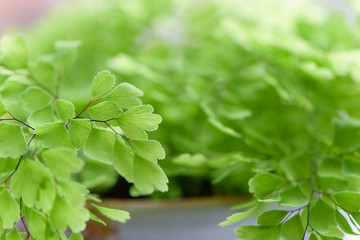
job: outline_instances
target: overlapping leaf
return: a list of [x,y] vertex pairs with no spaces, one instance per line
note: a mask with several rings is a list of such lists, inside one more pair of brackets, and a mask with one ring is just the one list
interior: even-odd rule
[[142,194],[147,194],[151,193],[155,190],[159,191],[164,192],[168,190],[168,185],[167,187],[168,180],[166,175],[159,165],[153,162],[139,156],[139,155],[135,154],[134,159],[134,185],[137,191]]
[[58,116],[59,116],[60,119],[64,121],[64,120],[71,119],[75,117],[75,108],[72,102],[62,99],[58,99],[55,104],[56,108],[55,107]]
[[101,97],[111,90],[113,87],[115,83],[115,77],[108,71],[104,71],[99,73],[98,73],[96,77],[94,78],[92,86],[92,98],[95,100]]
[[1,40],[0,47],[1,53],[3,57],[3,61],[5,66],[11,69],[15,69],[26,68],[28,64],[28,52],[25,40],[24,39],[21,35],[5,35]]
[[282,178],[273,174],[269,173],[260,173],[253,177],[249,182],[249,191],[254,194],[255,197],[260,198],[265,198],[269,197],[269,195],[284,183]]
[[132,138],[147,139],[147,135],[145,130],[150,131],[156,130],[158,128],[158,124],[160,124],[162,120],[160,116],[156,114],[152,114],[154,110],[152,106],[148,105],[143,105],[141,106],[133,107],[119,116],[116,120],[120,127],[128,137]]
[[70,175],[70,173],[80,171],[84,164],[82,159],[76,157],[77,153],[72,149],[63,147],[59,147],[57,148],[53,148],[42,152],[41,156],[44,162],[54,175],[55,176],[59,178],[68,178]]
[[77,148],[82,148],[84,145],[90,133],[91,129],[91,124],[89,120],[85,119],[72,119],[69,124],[69,128],[68,130],[70,142]]
[[132,148],[130,146],[126,145],[118,140],[115,142],[114,149],[113,164],[117,172],[122,176],[129,182],[133,182],[134,180],[134,152]]
[[125,223],[126,221],[130,219],[130,215],[128,212],[121,210],[108,208],[100,206],[94,205],[93,205],[98,211],[107,217],[115,221],[122,222],[120,223]]
[[142,103],[139,97],[143,96],[143,92],[139,89],[132,85],[128,83],[121,83],[118,85],[107,94],[104,98],[105,100],[116,103],[119,107],[126,108],[130,108],[141,105]]
[[72,145],[69,139],[69,136],[66,129],[64,122],[51,122],[42,125],[37,128],[35,132],[36,136],[36,140],[40,142],[43,146],[51,148],[52,147],[58,147],[62,146],[72,148]]
[[113,155],[115,140],[114,132],[103,129],[94,127],[91,130],[86,142],[84,146],[84,153],[90,158],[104,163],[111,164],[113,159],[112,160]]
[[16,222],[20,219],[19,210],[19,205],[18,201],[14,199],[6,189],[4,189],[0,191],[0,209],[1,213],[0,218],[1,227],[5,229],[10,229],[13,225]]
[[2,122],[0,122],[0,157],[6,158],[9,157],[15,158],[18,157],[24,153],[26,148],[26,144],[24,135],[22,130],[18,124],[14,124]]
[[69,227],[75,234],[85,229],[86,225],[86,221],[90,220],[90,215],[89,211],[85,208],[81,207],[74,207],[64,199],[58,196],[57,196],[54,202],[54,204],[49,217],[52,227],[59,230],[64,232]]
[[11,179],[11,188],[13,192],[16,197],[22,197],[24,204],[29,207],[33,207],[35,206],[44,211],[48,212],[52,207],[56,192],[55,187],[54,179],[52,174],[50,170],[40,163],[28,160],[24,160],[21,164],[19,168],[16,172]]
[[24,103],[24,108],[30,112],[32,112],[40,109],[48,105],[49,105],[52,100],[52,96],[42,88],[34,86],[27,89],[21,96],[22,100]]
[[105,121],[119,116],[120,113],[122,112],[118,105],[112,102],[106,101],[105,101],[88,108],[88,112],[92,119]]
[[164,159],[165,157],[165,152],[160,143],[154,140],[148,140],[132,139],[131,142],[132,146],[135,148],[137,153],[144,158],[145,158],[154,162],[157,163],[157,160]]

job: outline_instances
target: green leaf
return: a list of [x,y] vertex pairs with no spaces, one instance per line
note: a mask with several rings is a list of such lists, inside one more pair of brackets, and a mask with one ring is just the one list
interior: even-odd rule
[[344,178],[343,173],[343,161],[339,158],[326,158],[322,160],[318,167],[318,175],[322,177],[332,177],[342,179]]
[[84,238],[81,233],[72,233],[69,239],[67,240],[84,240]]
[[335,211],[335,219],[336,223],[341,229],[344,233],[354,235],[360,235],[354,232],[348,222],[345,218],[339,211]]
[[130,219],[130,215],[128,212],[121,210],[108,208],[99,206],[92,204],[95,208],[105,216],[111,219],[112,220],[117,221],[123,223]]
[[[203,154],[196,154],[192,155],[188,153],[183,153],[172,159],[172,161],[173,163],[181,166],[194,167],[200,167],[204,165],[206,163],[207,159]],[[236,209],[236,206],[232,208],[232,209]]]
[[306,196],[302,189],[298,186],[295,186],[291,188],[284,191],[280,193],[280,197],[281,199],[279,203],[280,205],[285,206],[296,207],[302,205],[307,204],[309,198]]
[[20,166],[11,179],[11,189],[13,190],[13,194],[17,197],[22,197],[24,204],[28,207],[33,207],[34,205],[41,209],[45,212],[47,212],[51,209],[56,193],[55,185],[53,176],[50,170],[41,163],[29,160],[23,160],[20,165]]
[[284,217],[290,213],[290,211],[282,210],[272,210],[265,212],[258,217],[257,219],[257,223],[263,226],[277,226],[284,218]]
[[70,177],[70,173],[77,172],[81,170],[84,164],[83,160],[79,158],[76,157],[77,153],[72,149],[63,147],[59,147],[57,148],[53,148],[49,150],[47,150],[41,153],[41,156],[44,162],[47,166],[57,178],[68,178]]
[[58,116],[59,116],[61,120],[65,121],[65,120],[74,118],[75,116],[75,108],[72,102],[62,99],[58,99],[55,104],[55,108]]
[[309,240],[318,240],[318,239],[315,234],[312,233],[309,238]]
[[54,205],[50,213],[49,217],[52,227],[61,231],[66,231],[68,226],[74,233],[78,233],[86,228],[86,223],[90,218],[90,214],[88,210],[84,207],[74,207],[69,204],[66,200],[58,196],[55,200]]
[[59,231],[61,232],[58,231],[59,238],[62,240],[68,240],[67,236],[66,236],[65,232]]
[[55,117],[51,106],[50,105],[38,110],[31,113],[28,119],[28,121],[29,121],[35,124],[40,125],[50,122],[53,122],[55,119]]
[[15,226],[10,232],[10,233],[7,234],[6,239],[7,240],[19,240],[24,239],[24,236],[20,236],[25,234],[20,234]]
[[113,132],[99,128],[93,127],[90,132],[90,134],[86,142],[84,147],[84,151],[85,155],[94,160],[96,160],[104,163],[111,164],[113,160],[112,158],[113,156],[115,141],[115,135]]
[[338,203],[337,204],[346,210],[352,212],[356,212],[360,210],[360,194],[356,192],[346,191],[342,192],[338,192],[334,194],[333,195],[334,200]]
[[344,157],[343,162],[343,174],[346,176],[348,176],[360,178],[360,162],[358,158],[349,157],[348,155],[348,157]]
[[148,140],[132,139],[131,142],[132,146],[135,148],[137,153],[144,158],[145,158],[154,162],[157,163],[157,160],[164,159],[165,157],[165,151],[162,147],[160,143],[154,140]]
[[218,120],[214,118],[209,118],[208,120],[215,128],[224,133],[228,135],[232,136],[236,138],[240,138],[243,136],[240,133],[231,128],[226,126]]
[[59,40],[57,41],[56,41],[54,45],[55,45],[56,56],[59,60],[60,69],[64,70],[70,66],[74,60],[76,56],[78,48],[82,45],[81,41],[69,41]]
[[5,101],[19,101],[19,97],[25,90],[28,87],[29,83],[28,79],[25,76],[21,75],[11,75],[0,88],[1,94],[2,99]]
[[21,35],[6,35],[1,38],[0,49],[1,47],[1,53],[3,57],[3,61],[4,65],[10,69],[15,69],[26,68],[28,64],[28,52],[25,40]]
[[345,179],[334,178],[328,177],[320,177],[322,178],[318,178],[319,182],[320,186],[321,184],[322,189],[327,189],[327,191],[332,192],[337,192],[345,190],[343,189],[349,187],[349,181],[348,181]]
[[27,89],[21,96],[22,100],[24,103],[24,107],[27,111],[32,112],[40,109],[45,107],[45,106],[49,105],[52,100],[52,96],[47,92],[41,88],[36,86],[32,86]]
[[112,102],[106,101],[105,101],[88,108],[87,110],[92,119],[97,120],[101,120],[103,121],[111,119],[119,116],[119,115],[122,111],[118,106],[118,105]]
[[360,212],[351,212],[348,214],[352,214],[351,215],[355,221],[359,226],[360,222]]
[[54,83],[56,79],[57,75],[54,64],[49,59],[45,57],[41,57],[35,62],[36,63],[31,65],[31,73],[36,80],[36,81],[45,86],[49,88],[53,88],[54,87]]
[[116,120],[120,127],[127,136],[131,138],[147,139],[146,133],[144,130],[150,131],[157,130],[158,126],[162,120],[160,116],[156,114],[153,114],[153,107],[149,105],[141,105],[143,106],[138,106],[130,109],[119,116]]
[[19,125],[11,124],[9,124],[1,122],[0,125],[0,157],[6,158],[10,157],[12,158],[16,158],[23,154],[25,152],[26,148],[26,143],[24,135]]
[[330,226],[329,229],[330,230],[326,233],[324,233],[324,236],[331,237],[337,237],[341,239],[343,238],[344,234],[337,226]]
[[114,186],[118,178],[118,175],[116,171],[112,165],[105,164],[101,162],[89,159],[86,159],[86,163],[83,170],[80,172],[81,176],[81,182],[88,188],[92,190],[93,191],[95,191],[100,192],[105,190],[103,189],[109,189]]
[[249,190],[252,194],[253,193],[256,198],[265,198],[279,187],[284,183],[284,179],[276,175],[269,173],[259,173],[249,180]]
[[280,226],[276,227],[272,227],[252,226],[245,226],[245,225],[235,230],[239,240],[258,240],[262,239],[273,240],[280,240],[281,228]]
[[349,119],[334,119],[333,121],[334,133],[334,144],[340,148],[347,151],[352,151],[360,147],[360,120],[352,118],[347,118]]
[[50,122],[52,123],[47,123],[42,125],[37,128],[35,132],[36,136],[36,140],[41,143],[44,147],[49,147],[49,148],[62,146],[72,148],[66,128],[64,122]]
[[30,231],[32,236],[36,239],[58,239],[58,237],[56,233],[50,228],[48,219],[46,217],[43,213],[34,209],[30,209],[30,214],[26,216],[26,220]]
[[137,98],[143,96],[143,92],[139,89],[132,85],[128,83],[121,83],[118,85],[107,94],[104,98],[105,100],[116,103],[119,107],[126,108],[130,108],[141,105],[142,104],[141,99]]
[[106,94],[106,93],[112,89],[115,83],[115,77],[108,71],[103,71],[99,73],[98,73],[94,79],[92,85],[92,99],[95,100],[99,99],[100,98]]
[[85,119],[72,119],[69,124],[69,130],[68,128],[70,142],[77,148],[83,148],[84,145],[86,141],[87,140],[91,130],[91,124],[89,120]]
[[153,162],[143,158],[135,154],[134,159],[134,185],[137,190],[142,194],[149,194],[156,190],[163,192],[168,191],[168,185],[167,187],[168,180],[166,175],[159,165]]
[[249,200],[242,203],[240,203],[232,207],[231,210],[246,209],[244,208],[252,207],[257,204],[260,203],[255,199],[251,199],[253,200]]
[[246,211],[238,213],[236,213],[226,218],[226,220],[220,223],[218,224],[223,227],[226,226],[236,223],[252,215],[259,207],[259,203],[254,206]]
[[7,189],[4,189],[0,191],[0,210],[1,214],[0,215],[0,220],[1,226],[6,229],[10,229],[14,224],[16,222],[20,219],[20,211],[19,204],[10,194]]
[[7,110],[1,98],[0,99],[0,117],[7,113]]
[[295,216],[288,220],[283,224],[282,229],[281,235],[283,239],[284,240],[291,240],[298,239],[300,240],[303,236],[305,230],[302,224],[301,219],[299,214],[296,214]]
[[117,172],[122,176],[129,182],[133,182],[134,180],[134,153],[130,146],[124,144],[118,140],[115,143],[114,149],[113,164]]
[[59,187],[58,190],[59,188],[58,194],[62,197],[72,206],[81,208],[85,203],[85,194],[82,189],[83,188],[85,187],[80,184],[80,183],[69,180],[61,180],[57,182]]
[[[321,198],[316,201],[316,202],[314,206],[310,209],[310,216],[309,221],[311,226],[319,232],[323,234],[328,232],[330,226],[336,226],[335,219],[335,210],[322,199]],[[323,220],[326,219],[326,221]]]
[[90,213],[90,219],[101,224],[105,226],[107,226],[106,222],[105,222],[97,216],[91,212]]

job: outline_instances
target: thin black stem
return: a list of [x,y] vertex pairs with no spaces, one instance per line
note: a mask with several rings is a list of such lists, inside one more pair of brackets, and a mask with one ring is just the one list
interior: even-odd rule
[[15,168],[11,174],[3,181],[0,183],[0,184],[4,184],[5,182],[5,186],[6,184],[15,173],[18,169],[20,165],[21,161],[22,162],[24,155],[21,155],[21,156]]
[[34,128],[22,121],[14,117],[14,115],[12,115],[8,110],[7,112],[14,118],[10,119],[0,119],[0,121],[7,120],[14,120],[29,128],[33,130],[35,130],[35,128]]
[[28,143],[27,144],[26,149],[29,153],[30,152],[29,147],[32,141],[36,135],[37,134],[33,134]]
[[98,122],[106,124],[115,134],[119,136],[124,140],[125,140],[130,147],[131,147],[134,152],[136,152],[136,150],[132,144],[131,141],[131,139],[125,135],[119,133],[107,122],[115,119],[113,118],[106,120],[98,120],[90,119],[91,122]]
[[31,236],[31,234],[26,223],[22,213],[22,196],[20,199],[20,218],[23,225],[26,231],[26,233],[25,240],[28,240]]
[[91,104],[101,100],[104,98],[100,98],[95,100],[90,100],[89,102],[84,108],[75,118],[79,118],[82,113],[87,110],[87,109]]
[[[307,232],[307,228],[309,227],[313,228],[310,225],[310,205],[315,191],[312,188],[309,200],[307,206],[306,204],[307,212],[307,222],[304,232],[302,239],[303,240],[305,239],[306,233]],[[311,182],[312,184],[312,179]]]
[[[310,183],[311,189],[311,191],[308,203],[306,206],[307,210],[307,223],[305,227],[304,233],[302,239],[303,240],[305,239],[306,233],[309,226],[312,230],[316,231],[310,224],[310,207],[314,194],[315,192],[316,194],[316,188],[315,190],[313,178],[315,174],[316,170],[317,149],[317,144],[315,132],[316,129],[315,128],[311,146],[313,153],[313,155],[311,159],[311,165],[309,178],[308,178]],[[313,119],[313,122],[315,122],[315,119]]]

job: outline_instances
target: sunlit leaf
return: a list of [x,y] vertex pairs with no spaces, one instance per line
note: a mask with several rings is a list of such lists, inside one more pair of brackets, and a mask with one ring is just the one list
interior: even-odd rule
[[123,223],[130,219],[130,214],[127,212],[122,210],[114,209],[98,206],[93,204],[94,207],[101,213],[105,216],[111,219],[112,220],[117,221]]
[[0,157],[6,158],[9,157],[15,158],[20,156],[20,155],[24,154],[26,148],[26,144],[24,135],[19,125],[1,122],[0,125]]
[[115,83],[115,77],[108,71],[103,71],[99,73],[98,73],[94,79],[93,81],[92,88],[92,98],[95,100],[101,97],[106,94],[106,93],[112,89]]

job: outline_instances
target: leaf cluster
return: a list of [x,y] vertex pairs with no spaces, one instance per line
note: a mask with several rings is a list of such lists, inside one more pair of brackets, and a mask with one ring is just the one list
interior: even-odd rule
[[[360,210],[338,201],[341,194],[351,201],[355,199],[360,189],[359,140],[360,114],[358,110],[359,96],[359,33],[358,24],[351,25],[342,15],[312,3],[293,1],[256,0],[242,4],[232,1],[211,2],[206,5],[192,1],[167,1],[154,12],[149,10],[153,1],[135,1],[131,6],[108,0],[99,13],[96,4],[90,6],[91,11],[80,7],[75,11],[55,13],[52,17],[53,28],[47,29],[41,24],[30,33],[32,41],[39,43],[39,49],[49,46],[65,32],[70,31],[76,39],[84,40],[82,54],[86,57],[76,62],[71,76],[77,76],[79,89],[90,85],[88,74],[99,66],[111,68],[120,78],[124,78],[142,88],[147,94],[143,97],[154,106],[164,119],[166,126],[157,132],[158,139],[164,144],[172,160],[162,164],[169,176],[190,176],[212,181],[215,191],[236,193],[250,191],[261,206],[265,202],[275,202],[292,209],[265,213],[259,220],[259,226],[243,226],[236,231],[239,239],[306,239],[342,239],[342,232],[349,233],[349,226],[357,227],[356,214]],[[234,223],[256,210],[251,209],[230,217],[224,224]],[[65,76],[64,85],[71,96],[72,79]],[[349,1],[356,17],[360,11],[357,1]],[[168,35],[177,36],[176,41]]]
[[[93,204],[97,212],[92,212],[85,206],[88,200],[100,202],[79,179],[80,173],[89,160],[106,164],[133,185],[131,192],[135,195],[149,194],[156,190],[166,192],[168,179],[157,161],[165,158],[165,152],[160,143],[148,138],[147,132],[156,130],[162,119],[154,111],[152,105],[143,105],[139,98],[144,94],[141,90],[128,83],[116,84],[116,78],[108,71],[102,71],[93,78],[90,101],[82,108],[75,107],[73,102],[62,97],[60,89],[63,76],[75,57],[80,41],[58,41],[54,44],[55,52],[49,55],[38,57],[35,61],[29,60],[28,44],[22,35],[6,35],[1,39],[0,52],[0,135],[0,239],[58,239],[67,240],[65,233],[69,228],[72,233],[70,240],[82,239],[80,232],[84,230],[89,219],[104,223],[96,213],[122,223],[129,219],[129,213],[121,210],[107,208]],[[27,231],[21,234],[14,225],[20,220]]]

